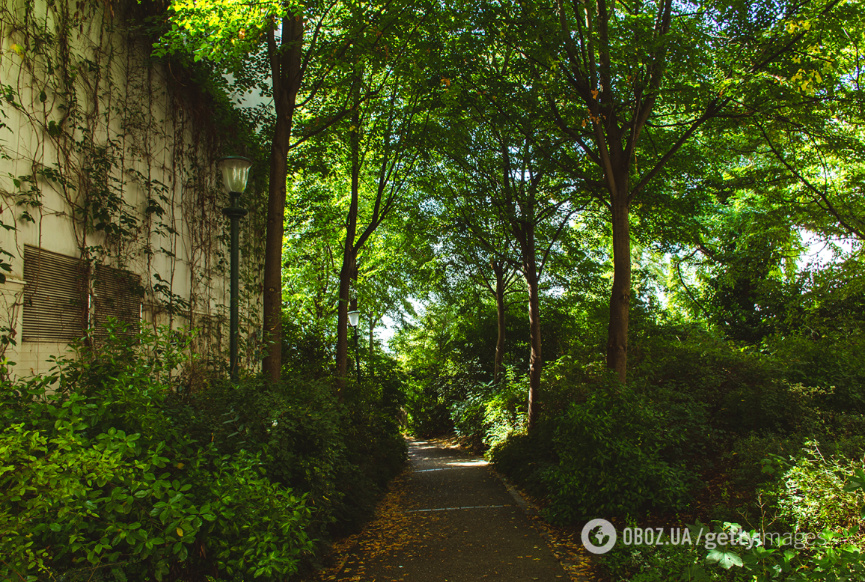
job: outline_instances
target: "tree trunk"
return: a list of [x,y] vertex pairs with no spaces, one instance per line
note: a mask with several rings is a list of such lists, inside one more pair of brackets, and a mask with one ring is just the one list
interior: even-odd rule
[[374,352],[374,330],[377,319],[371,314],[369,317],[369,358],[368,365],[369,375],[370,379],[374,380],[374,366],[373,362]]
[[262,365],[263,373],[273,382],[279,382],[281,374],[281,355],[282,339],[281,330],[282,282],[281,277],[287,171],[287,159],[290,142],[293,114],[301,81],[301,61],[304,20],[287,18],[283,20],[283,55],[271,55],[271,59],[278,59],[280,76],[279,81],[274,79],[274,101],[276,112],[276,122],[271,147],[267,217],[266,230],[263,296],[263,340],[267,346]]
[[350,290],[354,260],[351,242],[347,235],[346,246],[344,252],[343,263],[340,273],[339,285],[338,318],[337,349],[336,353],[337,367],[337,391],[342,392],[347,374],[348,358],[348,342],[347,338],[348,318],[347,314],[350,301]]
[[527,429],[530,433],[537,425],[540,415],[540,382],[543,363],[541,351],[541,337],[539,295],[539,278],[537,272],[534,223],[530,222],[519,225],[514,224],[512,229],[519,244],[522,256],[522,271],[528,287],[529,301],[530,345],[529,387],[527,421]]
[[357,278],[356,251],[354,244],[356,235],[359,193],[360,150],[359,137],[359,112],[356,106],[352,116],[352,124],[354,128],[350,133],[350,152],[352,165],[351,186],[351,201],[349,211],[344,249],[343,262],[340,274],[339,303],[338,307],[337,364],[337,390],[341,393],[344,388],[348,362],[347,327],[348,320],[347,314],[350,297],[350,290],[351,280]]
[[[541,334],[538,280],[533,247],[524,260],[525,265],[524,270],[529,293],[529,313],[531,353],[530,355],[528,409],[527,428],[530,432],[535,428],[540,416],[540,382],[543,363],[541,351]],[[533,239],[530,246],[534,247]]]
[[504,294],[505,292],[504,269],[494,261],[492,265],[496,279],[496,286],[495,290],[497,309],[497,322],[498,332],[495,356],[494,371],[494,383],[497,384],[501,381],[504,351],[505,345],[505,307]]
[[608,331],[607,356],[607,367],[614,370],[622,383],[626,383],[629,310],[631,287],[631,267],[629,222],[628,179],[619,175],[618,190],[612,197],[613,256],[614,274],[610,305],[610,315]]

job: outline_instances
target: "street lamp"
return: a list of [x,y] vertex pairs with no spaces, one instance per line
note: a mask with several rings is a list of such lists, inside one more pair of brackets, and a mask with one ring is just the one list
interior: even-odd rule
[[232,382],[237,382],[238,376],[238,342],[237,338],[239,318],[238,310],[239,306],[239,220],[249,212],[245,209],[237,206],[237,200],[245,190],[252,162],[248,158],[237,156],[230,156],[219,159],[218,164],[222,173],[223,183],[230,195],[230,206],[223,209],[223,214],[230,218],[230,369],[230,375]]
[[[358,344],[358,327],[360,311],[355,308],[347,313],[349,326],[355,328],[355,344],[356,366],[356,372],[357,380],[360,381],[359,353]],[[356,308],[356,299],[353,303],[352,307]]]
[[354,310],[347,313],[349,322],[349,326],[353,327],[357,327],[359,320],[360,310]]

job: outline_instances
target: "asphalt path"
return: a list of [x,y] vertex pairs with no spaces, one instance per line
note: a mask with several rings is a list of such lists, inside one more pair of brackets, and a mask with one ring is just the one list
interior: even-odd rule
[[328,579],[379,582],[402,580],[417,582],[477,582],[483,580],[561,582],[570,578],[538,530],[534,528],[519,500],[489,468],[482,458],[424,440],[410,440],[409,445],[410,468],[393,485],[379,516],[362,535]]

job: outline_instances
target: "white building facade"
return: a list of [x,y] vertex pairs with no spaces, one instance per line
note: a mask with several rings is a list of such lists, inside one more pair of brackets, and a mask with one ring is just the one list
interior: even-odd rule
[[[221,211],[229,202],[218,182],[216,160],[223,155],[240,153],[239,129],[231,127],[231,111],[217,115],[216,101],[193,80],[194,71],[150,59],[151,42],[137,27],[146,15],[135,0],[118,3],[88,0],[81,2],[8,0],[0,10],[0,180],[0,275],[0,349],[18,377],[48,371],[50,357],[67,353],[69,343],[89,333],[91,343],[104,340],[109,317],[133,326],[145,324],[200,329],[195,350],[224,360],[227,347],[228,279],[228,224]],[[242,202],[252,212],[242,223],[241,342],[245,367],[254,366],[260,305],[262,238],[250,234],[263,231],[263,188],[251,186]]]

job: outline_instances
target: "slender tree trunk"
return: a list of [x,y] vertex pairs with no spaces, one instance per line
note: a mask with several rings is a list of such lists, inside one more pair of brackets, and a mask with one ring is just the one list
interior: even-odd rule
[[541,336],[539,296],[539,279],[537,271],[534,229],[534,223],[524,223],[519,227],[515,225],[512,230],[520,246],[523,266],[522,271],[528,287],[529,301],[530,345],[529,387],[527,423],[527,429],[530,433],[537,425],[540,415],[541,402],[540,397],[540,383],[543,363],[541,349]]
[[348,353],[347,326],[348,321],[347,314],[350,297],[351,280],[356,278],[357,274],[355,241],[357,226],[357,222],[359,191],[360,152],[359,135],[359,111],[356,107],[351,118],[354,129],[350,134],[350,152],[352,165],[351,200],[348,218],[342,268],[340,272],[339,303],[338,307],[337,364],[337,389],[340,393],[344,389],[348,363],[347,358]]
[[304,19],[285,18],[283,22],[283,54],[270,54],[279,73],[279,80],[274,79],[276,123],[271,146],[271,151],[265,249],[263,301],[263,339],[267,346],[266,355],[262,363],[264,374],[273,382],[279,382],[281,373],[282,330],[281,325],[282,287],[281,271],[287,172],[287,159],[292,127],[293,114],[301,81],[301,63]]
[[505,307],[504,294],[505,292],[504,269],[494,261],[492,265],[496,279],[496,286],[495,290],[497,309],[497,324],[498,330],[494,368],[494,383],[498,384],[501,380],[505,345]]
[[[347,234],[346,247],[344,253],[343,264],[340,272],[339,287],[339,300],[337,313],[338,317],[337,350],[336,356],[337,362],[337,389],[339,393],[343,390],[347,374],[348,358],[348,319],[347,315],[350,302],[350,291],[354,261],[353,253],[349,239]],[[350,233],[352,240],[354,233]]]
[[620,381],[626,383],[629,312],[631,288],[631,267],[628,190],[629,186],[627,174],[617,176],[618,191],[612,197],[613,256],[614,274],[610,305],[610,315],[608,331],[607,356],[607,366],[616,372]]
[[371,313],[369,319],[369,358],[368,365],[369,375],[372,380],[374,380],[374,367],[373,363],[374,351],[373,345],[374,335],[374,329],[376,321],[377,321]]
[[[525,274],[529,295],[529,315],[531,352],[530,357],[527,430],[531,431],[535,428],[540,416],[540,383],[543,364],[541,350],[541,335],[538,280],[534,254],[534,247],[531,251],[524,260],[525,266]],[[531,240],[531,247],[535,241]]]

